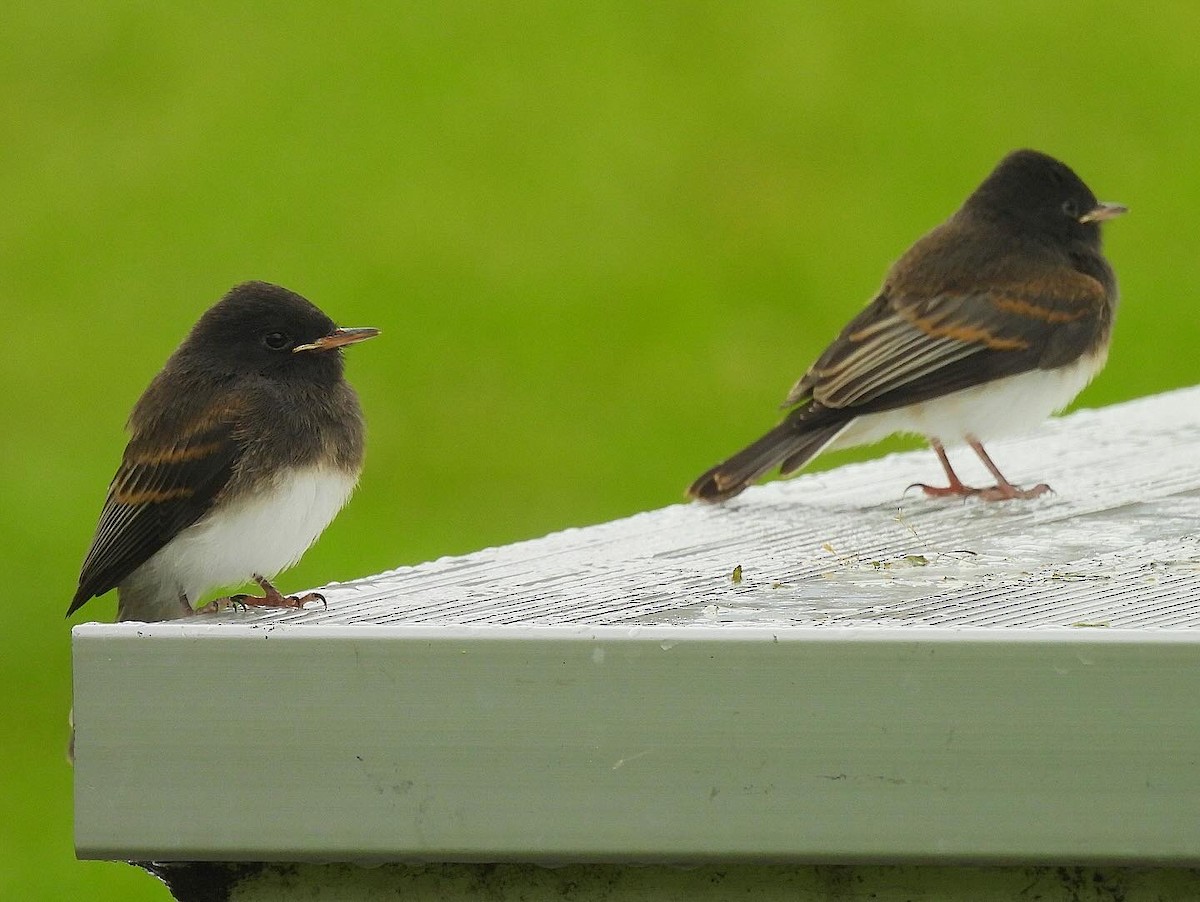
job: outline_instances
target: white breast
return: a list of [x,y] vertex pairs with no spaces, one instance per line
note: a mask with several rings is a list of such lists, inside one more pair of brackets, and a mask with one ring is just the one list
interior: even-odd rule
[[1066,407],[1105,364],[1105,354],[1080,358],[1076,363],[1052,370],[1037,370],[1009,377],[896,410],[858,417],[830,447],[848,447],[875,442],[895,433],[913,433],[937,439],[947,445],[959,443],[969,437],[985,442],[992,438],[1031,430],[1052,414]]
[[357,480],[356,474],[320,468],[287,471],[267,490],[229,505],[220,506],[174,538],[143,566],[141,577],[152,579],[167,589],[173,586],[176,599],[183,593],[194,604],[209,590],[246,583],[255,573],[269,578],[297,562],[349,499]]

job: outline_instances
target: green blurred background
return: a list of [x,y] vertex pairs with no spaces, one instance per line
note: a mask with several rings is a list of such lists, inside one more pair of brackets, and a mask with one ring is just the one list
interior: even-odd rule
[[[272,279],[307,295],[343,324],[381,326],[386,337],[351,351],[349,368],[371,425],[368,460],[359,495],[282,585],[289,591],[674,503],[695,474],[775,421],[775,405],[822,346],[871,295],[887,265],[915,238],[949,214],[1007,150],[1031,145],[1067,160],[1102,198],[1130,204],[1133,214],[1106,229],[1124,295],[1110,366],[1080,401],[1097,406],[1190,383],[1200,375],[1192,282],[1199,238],[1197,6],[1106,3],[687,3],[170,4],[101,2],[3,5],[0,9],[0,290],[4,298],[0,524],[8,624],[0,638],[5,764],[0,776],[0,898],[166,899],[154,880],[122,864],[74,862],[71,835],[71,773],[64,757],[70,690],[69,623],[61,619],[123,443],[122,423],[135,398],[199,314],[237,280]],[[86,606],[84,618],[112,619],[113,597]]]

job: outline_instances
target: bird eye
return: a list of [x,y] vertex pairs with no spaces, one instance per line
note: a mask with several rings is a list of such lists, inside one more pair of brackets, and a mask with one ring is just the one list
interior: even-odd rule
[[1080,214],[1078,206],[1074,200],[1069,199],[1063,203],[1062,208],[1063,212],[1069,217],[1077,220]]
[[278,331],[273,331],[264,335],[262,339],[264,346],[271,350],[277,351],[286,348],[290,343],[290,339],[285,333]]

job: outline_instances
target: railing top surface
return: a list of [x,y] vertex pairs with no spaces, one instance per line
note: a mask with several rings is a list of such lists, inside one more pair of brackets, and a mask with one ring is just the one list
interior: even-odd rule
[[[443,559],[327,587],[328,609],[229,613],[208,622],[287,625],[605,625],[822,627],[847,626],[1012,628],[1033,627],[1189,628],[1200,625],[1200,391],[1199,386],[1096,410],[1083,410],[1048,423],[1036,433],[992,445],[993,455],[1015,482],[1047,481],[1056,492],[1035,500],[998,503],[928,499],[906,485],[939,477],[936,459],[927,451],[910,452],[753,488],[723,506],[681,504],[590,527],[565,530],[539,539]],[[965,479],[983,483],[985,475],[966,449],[950,451]]]

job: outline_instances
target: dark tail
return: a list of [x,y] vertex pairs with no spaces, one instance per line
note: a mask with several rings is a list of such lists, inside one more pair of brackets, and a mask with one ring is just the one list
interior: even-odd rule
[[761,476],[779,463],[784,475],[801,467],[813,458],[849,424],[844,420],[815,424],[792,418],[788,418],[749,446],[702,475],[688,488],[687,495],[706,502],[721,502],[737,495]]

